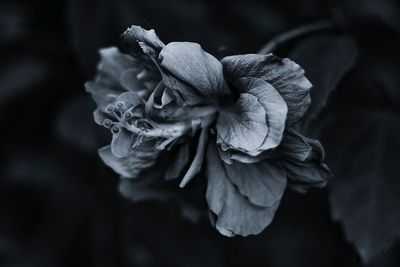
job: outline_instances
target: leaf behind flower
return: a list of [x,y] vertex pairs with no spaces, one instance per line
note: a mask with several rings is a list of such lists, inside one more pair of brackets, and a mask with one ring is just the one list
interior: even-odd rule
[[356,44],[352,38],[344,36],[324,35],[317,35],[306,39],[300,42],[291,53],[290,57],[297,62],[304,68],[307,77],[313,85],[311,92],[311,104],[306,114],[307,120],[315,121],[323,110],[332,92],[337,86],[350,69],[354,66],[358,52]]
[[[324,139],[328,152],[328,162],[336,175],[330,184],[330,196],[333,218],[343,224],[347,238],[356,245],[363,260],[368,261],[376,255],[390,246],[394,240],[400,238],[400,211],[398,207],[400,200],[400,183],[398,165],[400,158],[400,118],[397,113],[391,112],[357,111],[350,114],[343,112],[334,117],[323,132]],[[351,160],[343,160],[344,155],[351,155]],[[334,131],[334,129],[339,127],[342,131]]]

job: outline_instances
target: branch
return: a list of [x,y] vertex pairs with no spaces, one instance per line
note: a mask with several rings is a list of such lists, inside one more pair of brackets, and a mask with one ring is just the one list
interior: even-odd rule
[[303,35],[308,34],[314,32],[330,29],[334,27],[333,23],[329,21],[319,21],[321,22],[316,22],[308,24],[295,28],[280,35],[279,35],[272,39],[265,45],[260,49],[258,53],[261,54],[266,54],[270,53],[283,43],[299,37]]

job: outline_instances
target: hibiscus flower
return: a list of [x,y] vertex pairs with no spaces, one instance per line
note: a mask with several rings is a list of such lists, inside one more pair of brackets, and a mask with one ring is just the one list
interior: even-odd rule
[[[146,179],[146,170],[153,168],[159,158],[170,153],[169,163],[162,175],[165,179],[181,178],[180,184],[182,188],[204,168],[207,176],[207,188],[206,197],[216,228],[226,236],[256,234],[262,231],[271,221],[287,186],[302,193],[312,186],[322,187],[330,175],[329,170],[324,163],[324,151],[319,141],[303,137],[297,130],[296,125],[304,116],[310,103],[311,84],[304,75],[304,69],[287,58],[281,59],[273,55],[252,54],[228,56],[220,60],[203,50],[199,44],[188,42],[172,42],[165,45],[153,30],[148,31],[134,25],[121,35],[128,53],[123,55],[116,47],[101,50],[102,57],[95,80],[86,84],[87,91],[91,93],[98,106],[94,114],[96,122],[110,129],[113,135],[111,145],[101,149],[99,153],[104,162],[125,178]],[[192,143],[197,143],[194,155],[190,156],[188,146]]]

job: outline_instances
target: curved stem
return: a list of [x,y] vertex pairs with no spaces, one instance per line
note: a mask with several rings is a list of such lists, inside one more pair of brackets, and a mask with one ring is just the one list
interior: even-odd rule
[[261,54],[266,54],[270,53],[283,43],[299,37],[303,35],[318,31],[324,30],[331,29],[335,26],[334,25],[333,23],[329,21],[318,21],[320,22],[316,22],[308,24],[295,28],[277,36],[272,39],[265,45],[260,49],[258,53]]

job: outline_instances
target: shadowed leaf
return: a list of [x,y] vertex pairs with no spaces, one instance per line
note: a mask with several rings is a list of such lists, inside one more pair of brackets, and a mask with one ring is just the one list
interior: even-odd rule
[[[328,153],[328,161],[335,175],[330,184],[330,197],[332,208],[332,217],[343,224],[347,238],[356,245],[363,261],[368,261],[391,245],[394,240],[400,238],[400,210],[397,206],[400,202],[400,183],[398,167],[400,156],[400,119],[399,114],[392,112],[358,111],[349,115],[348,112],[339,113],[323,131],[323,136]],[[345,155],[351,155],[349,160],[342,160]],[[339,127],[340,131],[333,131]]]
[[330,35],[328,36],[314,36],[306,39],[297,45],[292,52],[290,57],[297,62],[304,68],[307,77],[313,85],[311,92],[311,104],[306,115],[309,120],[315,120],[324,108],[332,91],[333,91],[344,76],[353,66],[355,62],[357,54],[357,48],[355,43],[351,38],[347,37],[335,36]]

